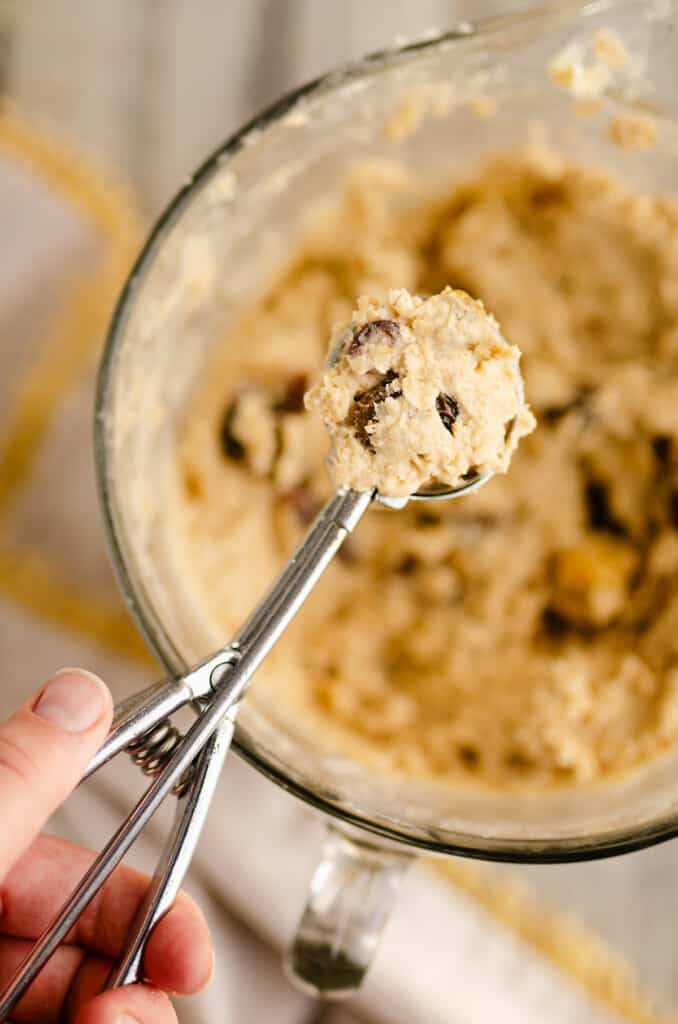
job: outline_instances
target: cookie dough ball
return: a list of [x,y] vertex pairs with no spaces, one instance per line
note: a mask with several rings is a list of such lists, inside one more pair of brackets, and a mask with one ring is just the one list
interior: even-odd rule
[[401,289],[391,291],[385,303],[369,297],[360,297],[350,325],[341,325],[334,330],[330,348],[330,366],[305,397],[307,409],[318,409],[333,441],[330,469],[336,485],[357,490],[377,489],[385,496],[404,496],[430,485],[459,486],[469,472],[505,472],[519,439],[533,429],[536,422],[525,402],[519,367],[520,349],[504,341],[497,323],[480,302],[461,291],[448,288],[426,300]]

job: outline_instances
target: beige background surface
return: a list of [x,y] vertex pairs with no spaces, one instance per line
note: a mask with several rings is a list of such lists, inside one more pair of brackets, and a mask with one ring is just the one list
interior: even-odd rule
[[458,21],[518,7],[519,3],[497,0],[230,0],[5,0],[4,71],[0,77],[11,94],[27,108],[39,112],[102,155],[134,181],[149,209],[155,212],[214,145],[283,92],[319,74],[335,64],[393,44],[398,36],[413,37],[435,27],[453,27]]
[[[0,89],[37,120],[62,132],[130,179],[149,215],[157,211],[195,164],[227,134],[281,92],[343,59],[389,44],[399,35],[410,36],[509,5],[498,3],[461,4],[439,0],[227,0],[0,0]],[[519,869],[550,905],[576,913],[636,966],[644,983],[669,1007],[678,1007],[678,958],[675,951],[675,922],[678,915],[678,869],[674,843],[650,851],[598,864]],[[93,495],[90,454],[82,438],[89,435],[91,371],[71,393],[32,468],[30,481],[8,511],[7,529],[12,545],[31,546],[56,563],[65,580],[117,602]],[[98,243],[79,234],[60,209],[25,193],[25,184],[9,169],[0,177],[0,192],[14,201],[2,203],[0,219],[4,237],[21,239],[21,257],[3,261],[0,288],[2,319],[0,369],[5,361],[17,379],[58,311],[48,302],[52,282],[49,254],[39,236],[23,229],[28,215],[66,250],[74,267]],[[219,937],[221,966],[211,1005],[229,1007],[225,1020],[302,1023],[316,1018],[319,1011],[281,982],[276,959],[259,936],[280,940],[283,928],[261,929],[261,916],[237,904],[227,915],[217,879],[204,869],[210,849],[193,884],[207,890]],[[82,662],[108,675],[118,695],[139,685],[144,673],[137,661],[108,649],[105,636],[122,637],[122,645],[134,645],[121,621],[91,603],[89,625],[104,635],[104,643],[88,642],[51,621],[19,612],[6,596],[0,596],[0,652],[3,656],[2,707],[7,707],[59,663]],[[501,945],[505,966],[492,975],[500,1003],[491,1017],[488,1003],[439,1006],[419,1019],[451,1022],[514,1019],[501,1012],[534,968],[522,947],[509,956]],[[81,832],[84,842],[99,843],[131,792],[117,777],[102,785],[108,809],[74,804],[60,824],[65,831]],[[373,1017],[377,1002],[389,1020],[403,1019],[383,995],[406,947],[407,918],[402,915],[383,954],[383,968],[370,989],[366,1012]],[[558,1020],[549,986],[517,1019]],[[485,957],[487,932],[480,928],[479,949],[458,951],[450,934],[449,960]],[[258,799],[265,799],[247,769],[233,763],[224,785],[254,785]],[[298,868],[300,890],[313,855],[312,849]],[[22,324],[22,344],[9,350],[6,338],[16,338],[16,324]],[[329,1010],[322,1020],[347,1024],[349,1017]],[[0,386],[11,395],[14,377],[2,370]],[[83,497],[76,511],[66,498],[72,487]],[[45,299],[37,309],[33,298],[38,291]],[[581,1006],[570,1019],[584,1020]],[[66,457],[77,447],[78,459]]]

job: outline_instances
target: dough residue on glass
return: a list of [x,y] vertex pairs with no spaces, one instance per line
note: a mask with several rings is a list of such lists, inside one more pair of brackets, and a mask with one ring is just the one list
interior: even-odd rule
[[623,111],[611,118],[608,127],[608,139],[626,151],[637,151],[650,148],[657,143],[658,129],[656,120],[646,113],[629,111]]
[[548,64],[547,71],[553,80],[578,100],[587,101],[599,99],[614,80],[617,73],[626,68],[629,62],[629,53],[621,39],[611,30],[601,29],[592,38],[574,40],[557,53]]
[[342,200],[312,227],[280,277],[229,329],[186,416],[178,451],[180,493],[169,515],[184,587],[216,646],[241,624],[334,488],[325,468],[328,441],[319,416],[303,409],[303,393],[324,363],[331,326],[350,319],[356,294],[387,298],[391,287],[431,296],[449,285],[477,296],[498,319],[505,337],[520,343],[525,387],[540,427],[521,443],[507,472],[463,500],[367,514],[257,677],[251,698],[286,714],[322,749],[343,753],[376,769],[457,784],[543,789],[556,784],[585,785],[632,769],[675,744],[678,739],[678,206],[672,198],[635,193],[607,173],[544,150],[515,150],[499,154],[434,202],[422,202],[420,185],[392,166],[364,167],[349,184]]
[[525,403],[519,367],[520,351],[504,339],[495,318],[465,292],[448,288],[424,299],[403,289],[391,289],[386,298],[361,297],[349,323],[341,323],[333,330],[328,367],[306,397],[306,408],[319,411],[333,444],[329,470],[337,486],[363,490],[378,489],[383,496],[406,496],[430,485],[455,488],[471,475],[506,471],[519,439],[534,428],[534,419]]

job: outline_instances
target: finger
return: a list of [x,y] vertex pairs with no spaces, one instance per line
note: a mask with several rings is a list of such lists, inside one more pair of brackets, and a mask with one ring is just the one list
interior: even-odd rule
[[75,1024],[177,1024],[177,1016],[167,995],[150,986],[142,985],[135,985],[102,993],[87,1004],[74,1018]]
[[83,963],[74,980],[66,1000],[64,1016],[66,1020],[89,1024],[154,1024],[175,1024],[177,1018],[169,998],[154,986],[145,984],[125,987],[101,993],[110,972],[110,964],[105,960],[89,956]]
[[[101,994],[111,969],[111,962],[70,945],[59,948],[14,1010],[11,1019],[19,1024],[59,1024],[63,1019],[88,1024],[120,1024],[125,1011],[141,1024],[173,1024],[176,1018],[169,999],[153,986],[131,986]],[[4,987],[29,950],[31,944],[25,940],[0,938],[0,987]]]
[[3,827],[0,831],[0,879],[3,878],[43,825],[45,821],[76,785],[92,755],[105,736],[112,718],[112,699],[103,682],[93,675],[74,669],[66,669],[53,676],[38,695],[23,705],[6,721],[0,724],[0,805],[2,809]]
[[[110,960],[90,953],[76,946],[60,946],[13,1011],[12,1020],[20,1024],[56,1024],[64,1018],[71,1021],[93,999],[100,994],[105,986],[113,965]],[[0,990],[9,982],[13,974],[33,946],[29,940],[0,937]],[[159,992],[162,987],[152,983],[144,988]],[[172,989],[177,994],[190,994],[186,991]],[[163,1007],[163,1001],[156,998],[158,1004]]]
[[144,956],[144,975],[157,987],[176,994],[187,995],[202,991],[210,982],[214,968],[214,956],[207,924],[195,904],[184,894],[180,894],[169,913],[157,924],[146,946]]
[[[35,938],[45,929],[94,858],[94,854],[63,840],[43,835],[38,838],[11,871],[0,889],[0,932],[23,938]],[[174,905],[152,932],[146,947],[145,974],[158,986],[177,993],[190,994],[203,988],[210,978],[212,967],[212,954],[208,927],[200,910],[187,895],[181,893]],[[111,959],[118,956],[149,883],[147,876],[128,867],[119,867],[88,906],[67,938],[68,942],[77,943]]]
[[[43,1024],[54,1024],[61,1020],[64,1004],[71,988],[81,972],[92,980],[89,992],[100,992],[110,971],[111,964],[102,959],[90,957],[90,968],[85,970],[88,953],[74,946],[65,946],[59,948],[12,1012],[12,1020],[19,1022],[39,1022]],[[33,945],[28,940],[0,937],[0,988],[4,988]]]

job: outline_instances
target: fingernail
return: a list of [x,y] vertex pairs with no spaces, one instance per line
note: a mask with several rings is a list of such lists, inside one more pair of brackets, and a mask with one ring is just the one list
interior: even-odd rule
[[121,1016],[116,1017],[115,1024],[140,1024],[139,1019],[125,1012]]
[[104,683],[93,674],[79,670],[66,669],[56,675],[47,683],[34,707],[34,712],[40,717],[49,721],[65,731],[74,733],[83,732],[92,727],[104,712],[107,702],[107,691]]

